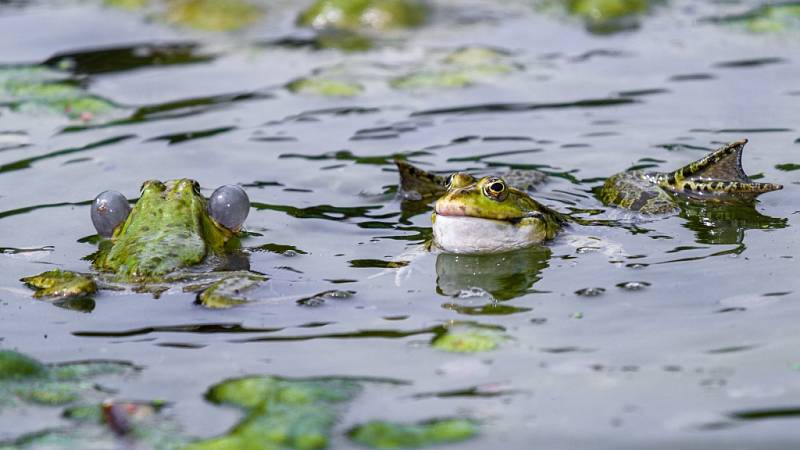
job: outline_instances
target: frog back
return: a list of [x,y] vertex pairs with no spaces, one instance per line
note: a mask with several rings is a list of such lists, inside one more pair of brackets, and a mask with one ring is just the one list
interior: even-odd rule
[[616,174],[606,180],[600,191],[599,197],[604,204],[618,207],[646,214],[664,214],[675,213],[680,210],[669,194],[661,188],[652,174],[637,170]]

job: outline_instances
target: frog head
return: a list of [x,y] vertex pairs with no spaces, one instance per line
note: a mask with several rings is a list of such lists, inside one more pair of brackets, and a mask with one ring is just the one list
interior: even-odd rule
[[433,219],[434,243],[445,251],[455,253],[491,253],[507,251],[530,246],[554,237],[564,223],[564,216],[538,203],[525,193],[507,185],[504,179],[496,176],[489,176],[478,179],[464,173],[456,173],[448,179],[448,190],[435,204]]
[[224,186],[216,190],[209,200],[201,195],[199,184],[192,179],[182,179],[164,183],[154,180],[146,181],[141,187],[141,195],[132,210],[128,207],[128,201],[118,192],[107,191],[97,196],[92,208],[92,219],[99,233],[109,238],[102,243],[92,265],[98,270],[115,274],[124,281],[137,281],[144,282],[156,280],[174,271],[202,263],[209,255],[223,255],[226,250],[238,243],[236,236],[249,210],[249,200],[243,190],[237,186]]

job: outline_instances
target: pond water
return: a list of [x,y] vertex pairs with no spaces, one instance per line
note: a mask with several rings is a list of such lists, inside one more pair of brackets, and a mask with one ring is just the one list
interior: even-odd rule
[[[477,449],[494,448],[796,448],[800,437],[800,339],[794,319],[800,314],[798,165],[800,158],[798,32],[756,33],[699,20],[710,15],[741,11],[758,2],[669,2],[641,19],[641,28],[610,34],[591,34],[575,21],[536,9],[527,1],[435,1],[431,21],[418,29],[390,34],[369,52],[317,51],[306,44],[312,34],[293,24],[305,2],[271,2],[266,19],[234,34],[193,31],[92,2],[0,2],[0,64],[46,66],[114,105],[112,112],[75,118],[33,106],[0,110],[0,323],[0,345],[48,362],[100,359],[125,360],[143,368],[139,374],[101,382],[119,398],[165,400],[186,435],[201,438],[223,434],[241,418],[240,412],[207,403],[203,393],[221,380],[251,374],[297,377],[343,376],[397,381],[370,385],[341,414],[331,435],[331,448],[352,447],[344,432],[355,425],[377,419],[409,423],[444,417],[470,418],[480,424],[477,437],[441,448]],[[222,184],[242,184],[254,204],[246,224],[249,267],[271,278],[257,301],[229,310],[206,310],[194,304],[194,294],[170,291],[159,297],[131,292],[102,292],[80,311],[33,299],[19,278],[54,268],[89,272],[90,200],[108,188],[134,199],[143,180],[198,179],[206,195]],[[598,219],[622,219],[613,226],[572,226],[547,246],[503,255],[465,257],[419,250],[431,233],[429,207],[404,208],[395,196],[398,177],[392,159],[400,156],[435,172],[540,169],[551,176],[534,197],[556,209]],[[761,197],[756,210],[688,210],[674,217],[639,219],[602,205],[592,194],[605,177],[637,165],[667,171],[699,158],[721,143],[749,138],[744,157],[745,170],[786,187]],[[469,45],[498,49],[508,69],[459,88],[392,88],[391,79],[436,65],[444,55]],[[493,351],[459,354],[440,350],[430,343],[446,327],[461,322],[495,327],[508,337]],[[56,409],[0,410],[0,441],[65,423]],[[290,92],[286,84],[317,73],[334,73],[361,86],[356,96],[336,97]]]

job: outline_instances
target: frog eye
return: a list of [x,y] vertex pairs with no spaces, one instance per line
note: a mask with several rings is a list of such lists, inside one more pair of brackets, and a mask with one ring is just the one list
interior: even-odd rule
[[234,185],[225,185],[216,189],[209,198],[208,209],[210,216],[220,225],[232,231],[238,231],[249,214],[250,204],[249,198],[246,193],[241,187]]
[[130,205],[127,199],[120,193],[116,191],[104,191],[95,198],[91,207],[91,219],[98,234],[104,237],[111,237],[115,229],[126,220],[130,212]]
[[501,201],[505,198],[506,191],[506,187],[505,183],[502,179],[496,178],[494,179],[490,179],[484,188],[484,193],[489,197]]

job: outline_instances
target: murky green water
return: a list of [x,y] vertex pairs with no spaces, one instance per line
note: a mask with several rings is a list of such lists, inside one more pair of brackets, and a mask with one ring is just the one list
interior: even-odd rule
[[[394,33],[372,51],[352,53],[305,46],[312,34],[292,25],[301,4],[271,2],[266,19],[239,32],[225,34],[191,31],[90,2],[0,2],[0,64],[43,66],[107,103],[91,116],[54,113],[45,105],[10,105],[0,110],[0,341],[0,345],[49,362],[100,359],[124,360],[144,368],[136,375],[102,381],[122,399],[164,399],[186,435],[208,438],[227,431],[242,415],[205,401],[208,387],[230,377],[258,374],[288,377],[342,376],[398,381],[369,385],[341,412],[332,437],[332,448],[351,448],[346,431],[374,419],[412,423],[436,418],[461,417],[479,422],[479,436],[451,448],[796,448],[800,437],[800,337],[796,330],[798,290],[797,239],[800,81],[798,31],[758,34],[699,20],[713,14],[743,12],[749,3],[670,2],[643,19],[640,30],[607,35],[588,34],[579,24],[536,11],[528,1],[436,1],[431,23],[414,31]],[[80,240],[93,234],[88,204],[98,192],[113,188],[135,199],[142,180],[193,177],[209,190],[226,183],[242,183],[254,204],[247,222],[250,269],[272,277],[260,301],[226,311],[208,311],[193,304],[194,294],[101,293],[81,313],[36,300],[17,279],[55,267],[87,272],[93,245]],[[397,179],[392,157],[402,155],[427,169],[483,171],[536,167],[552,176],[535,196],[561,211],[587,210],[585,217],[624,219],[618,227],[573,227],[544,248],[486,257],[421,253],[400,270],[392,267],[431,235],[428,209],[403,208],[393,194]],[[677,217],[642,222],[602,206],[591,193],[605,177],[633,166],[675,169],[721,143],[748,137],[744,167],[786,187],[763,197],[755,210],[690,210]],[[439,67],[441,58],[460,47],[477,45],[502,50],[503,71],[482,73],[465,87],[396,89],[398,77]],[[474,354],[446,353],[430,343],[454,322],[472,322],[507,336],[495,350]],[[56,409],[0,409],[0,440],[65,423]],[[357,96],[332,98],[286,90],[287,83],[316,74],[330,74],[359,86]]]

